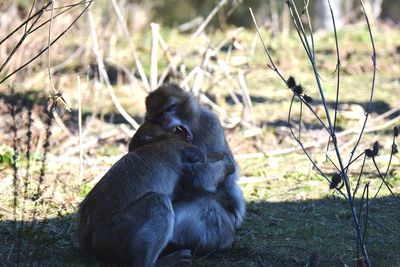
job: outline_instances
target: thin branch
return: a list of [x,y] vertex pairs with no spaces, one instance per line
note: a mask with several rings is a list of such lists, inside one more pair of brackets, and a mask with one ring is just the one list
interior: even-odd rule
[[372,110],[372,100],[374,93],[376,74],[376,53],[374,41],[370,25],[365,9],[364,5],[363,0],[360,0],[365,20],[366,20],[368,30],[370,38],[372,49],[372,58],[371,56],[373,67],[373,73],[371,85],[371,90],[369,100],[367,107],[367,110],[365,114],[365,117],[359,136],[353,149],[350,156],[349,161],[350,162],[360,142],[363,135],[368,118],[368,117]]
[[[46,48],[45,48],[38,53],[37,54],[22,65],[7,75],[1,80],[0,79],[0,84],[4,82],[12,76],[19,71],[24,68],[39,57],[45,52],[47,51],[48,47],[47,45]],[[56,37],[50,44],[50,46],[57,42],[77,21],[85,12],[88,9],[92,2],[89,2],[87,6],[82,10],[82,12],[78,14],[78,15],[67,28]]]
[[[382,180],[382,181],[385,185],[391,194],[391,195],[395,197],[395,195],[391,188],[390,187],[386,180],[386,176],[385,178],[380,171],[380,170],[376,162],[375,157],[372,157],[372,160],[375,167],[379,175],[379,176]],[[376,193],[374,198],[376,197],[377,193]],[[378,191],[380,189],[379,187]]]
[[336,53],[337,60],[336,67],[337,76],[336,87],[336,93],[335,106],[334,115],[333,128],[333,132],[335,132],[336,131],[337,117],[339,98],[340,82],[340,74],[341,68],[340,55],[338,41],[336,26],[335,20],[333,12],[330,1],[328,0],[329,9],[330,9],[331,16],[334,32],[335,41]]
[[78,117],[79,137],[79,168],[78,185],[81,185],[83,180],[83,142],[82,123],[82,109],[81,90],[80,78],[81,77],[77,76],[77,80],[78,108]]
[[400,233],[398,233],[385,226],[385,225],[374,219],[370,216],[368,216],[368,219],[378,225],[384,229],[397,236],[400,237]]
[[[51,5],[51,1],[50,1],[47,3],[34,14],[29,17],[23,22],[19,25],[13,30],[9,33],[0,41],[0,45],[8,39],[19,30],[23,27],[28,27],[25,25],[27,25],[29,21],[42,15],[45,9],[46,8]],[[25,33],[29,32],[29,30],[27,31],[25,31]],[[31,27],[32,29],[32,26]]]
[[263,39],[258,25],[256,21],[255,17],[251,8],[249,8],[250,13],[252,17],[253,22],[256,28],[257,33],[262,43],[264,50],[266,53],[268,57],[269,61],[271,65],[267,65],[274,71],[275,71],[285,84],[287,84],[287,82],[285,78],[282,75],[274,63],[274,62],[270,53]]
[[[33,0],[30,10],[28,14],[28,18],[30,18],[32,14],[34,7],[36,3],[36,0]],[[28,25],[28,23],[25,24],[25,28],[24,30],[25,34],[27,33]]]
[[312,46],[311,55],[314,61],[315,59],[315,46],[313,32],[311,21],[309,13],[309,4],[310,0],[304,0],[304,5],[305,5],[304,9],[306,13],[307,19],[307,23],[309,27],[311,42]]
[[366,160],[366,156],[364,152],[363,154],[364,154],[363,162],[361,166],[361,168],[357,181],[355,188],[353,191],[353,199],[354,199],[357,192],[359,188],[360,183],[362,175],[363,175],[363,172]]
[[50,2],[52,2],[51,9],[51,15],[49,24],[48,37],[48,67],[48,74],[50,86],[53,92],[52,93],[56,94],[59,92],[55,89],[52,78],[51,65],[51,37],[53,20],[54,8],[54,0]]

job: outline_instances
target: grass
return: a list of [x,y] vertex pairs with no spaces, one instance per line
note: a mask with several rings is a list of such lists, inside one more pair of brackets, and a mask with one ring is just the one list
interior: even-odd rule
[[[283,155],[249,158],[241,157],[248,153],[277,150],[297,145],[290,137],[286,126],[287,114],[291,93],[266,65],[267,59],[260,46],[256,47],[254,56],[250,57],[254,31],[244,30],[237,36],[246,49],[232,52],[231,62],[247,56],[248,63],[237,66],[229,65],[232,78],[228,78],[214,65],[212,78],[220,78],[221,82],[205,79],[202,87],[208,90],[206,94],[230,115],[240,115],[241,107],[233,104],[226,90],[228,85],[240,96],[239,90],[233,84],[240,69],[249,71],[246,77],[254,109],[254,120],[260,131],[254,136],[246,137],[247,127],[241,126],[227,131],[227,138],[241,168],[241,184],[247,203],[247,217],[243,226],[238,232],[232,249],[205,257],[195,257],[193,266],[305,266],[315,252],[319,252],[321,266],[355,266],[355,254],[350,211],[346,202],[332,194],[328,183],[313,170],[304,155],[298,151]],[[85,118],[84,123],[85,133],[84,142],[97,141],[85,150],[84,185],[77,186],[79,156],[75,153],[64,156],[77,146],[76,75],[89,73],[87,66],[94,61],[89,46],[78,58],[56,73],[54,78],[73,108],[73,114],[58,113],[73,135],[67,134],[54,124],[42,193],[39,198],[35,195],[43,150],[40,144],[43,128],[40,123],[45,120],[38,104],[47,100],[43,88],[47,88],[46,69],[38,65],[32,66],[25,78],[17,75],[13,85],[21,95],[35,101],[33,132],[35,146],[30,168],[28,194],[22,199],[26,162],[23,156],[25,152],[24,118],[26,110],[22,109],[17,117],[18,135],[18,153],[17,164],[20,175],[16,223],[13,214],[13,186],[10,117],[6,110],[8,90],[5,85],[0,85],[1,137],[0,155],[3,159],[0,165],[0,264],[8,265],[16,261],[17,251],[21,250],[20,259],[21,265],[61,266],[97,266],[96,260],[77,252],[75,239],[76,213],[78,205],[100,177],[126,150],[130,136],[121,129],[121,121],[104,87],[93,78],[82,79],[82,87]],[[342,128],[359,127],[359,119],[363,112],[357,112],[357,107],[365,107],[370,86],[371,64],[369,44],[365,28],[355,26],[350,29],[339,32],[339,42],[343,59],[342,91],[339,124]],[[400,31],[379,24],[380,28],[374,32],[378,54],[378,76],[375,98],[376,108],[372,115],[373,120],[387,110],[398,107],[398,62],[400,56],[395,50],[400,38]],[[317,92],[311,72],[295,34],[272,37],[264,30],[267,41],[282,73],[287,76],[292,75],[306,88],[307,94],[316,99]],[[387,189],[382,190],[378,198],[370,203],[371,218],[400,233],[399,196],[400,188],[399,157],[395,156],[388,181],[397,196],[392,198]],[[370,221],[366,239],[366,244],[373,266],[400,266],[400,238]],[[202,62],[204,49],[211,41],[200,38],[189,45],[190,37],[175,30],[161,28],[160,32],[172,51],[184,55],[183,62],[187,72]],[[334,40],[328,33],[315,34],[317,59],[328,101],[333,102],[335,95],[335,74]],[[127,83],[122,76],[122,82],[117,80],[114,86],[118,98],[129,113],[140,121],[143,117],[145,92]],[[371,146],[378,139],[385,147],[378,159],[379,166],[387,165],[391,135],[389,129],[367,133],[360,147],[360,151]],[[131,69],[133,65],[126,43],[116,32],[116,40],[105,53],[116,62],[120,62]],[[133,37],[145,69],[149,75],[150,33],[137,33]],[[302,117],[309,124],[304,135],[305,141],[315,141],[322,137],[309,113],[305,112]],[[381,182],[368,161],[364,182],[369,181],[372,195]],[[325,146],[309,149],[320,165],[333,173],[326,162]],[[65,44],[71,52],[85,42],[82,33],[74,32]],[[230,36],[231,32],[215,31],[211,43],[215,45]],[[354,186],[360,165],[356,163],[350,174]],[[17,233],[20,241],[16,243],[13,237],[15,224],[22,226]],[[54,64],[62,62],[67,53],[60,53],[54,59]],[[167,60],[160,55],[159,71],[166,66]],[[216,57],[227,61],[227,53],[219,52]],[[346,136],[338,141],[345,145],[353,136]],[[319,113],[322,105],[315,100],[314,106]],[[102,134],[110,132],[110,137],[98,138]],[[349,147],[342,154],[348,157]],[[35,223],[31,223],[32,216],[36,218]],[[375,123],[383,124],[387,119]],[[108,41],[102,40],[104,47]],[[294,116],[299,115],[295,108]],[[229,119],[221,115],[222,120]]]
[[[318,177],[298,174],[278,178],[272,178],[256,183],[243,183],[242,187],[247,201],[247,217],[243,226],[238,232],[233,248],[223,253],[217,253],[206,258],[198,257],[194,259],[194,266],[290,266],[305,265],[312,254],[318,250],[322,266],[341,266],[345,263],[353,266],[355,253],[351,228],[351,215],[346,202],[331,195],[327,188],[327,184]],[[97,264],[94,259],[81,255],[76,248],[74,230],[76,219],[74,208],[79,201],[88,191],[90,187],[84,186],[79,191],[74,187],[67,187],[63,193],[61,188],[54,190],[56,194],[62,194],[63,198],[45,198],[40,201],[38,212],[42,218],[32,226],[27,221],[23,231],[19,233],[23,250],[34,254],[35,261],[42,266],[91,266]],[[397,251],[391,248],[400,247],[400,239],[374,224],[370,222],[366,244],[375,266],[397,266],[400,262]],[[370,203],[370,211],[373,218],[393,229],[399,230],[399,218],[398,199],[390,197],[381,197]],[[0,236],[5,246],[0,247],[2,261],[6,258],[13,244],[12,237],[13,222],[10,213],[8,216],[2,209],[2,220],[0,224]],[[34,255],[22,252],[21,261],[27,263]],[[2,204],[4,197],[11,198],[2,194]],[[399,190],[398,182],[395,190]],[[13,204],[9,202],[9,208]]]

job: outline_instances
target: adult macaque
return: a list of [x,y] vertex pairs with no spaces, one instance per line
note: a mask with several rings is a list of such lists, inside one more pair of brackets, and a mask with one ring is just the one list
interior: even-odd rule
[[[80,205],[79,213],[78,236],[81,250],[93,254],[99,259],[105,262],[129,264],[136,267],[169,266],[189,262],[191,257],[190,250],[181,250],[158,259],[161,252],[173,236],[174,222],[174,212],[172,207],[171,200],[183,175],[183,170],[191,164],[206,162],[205,155],[198,149],[176,134],[165,131],[162,127],[145,122],[138,130],[134,138],[133,151],[125,155],[116,163],[110,169],[89,193]],[[217,175],[227,175],[223,171],[222,173]]]
[[[245,205],[242,193],[237,183],[238,174],[237,167],[225,138],[224,131],[218,119],[214,113],[200,105],[194,97],[176,85],[169,84],[162,86],[148,95],[146,99],[146,121],[161,125],[164,129],[178,133],[197,147],[211,159],[211,155],[219,155],[221,161],[227,166],[234,166],[235,170],[232,174],[221,177],[214,175],[202,175],[203,179],[196,179],[199,184],[193,183],[195,188],[202,188],[206,190],[195,192],[191,190],[174,202],[175,224],[172,244],[178,247],[189,248],[193,250],[206,252],[228,248],[232,244],[236,227],[240,226],[243,221],[245,210]],[[209,185],[217,185],[216,190],[211,190],[215,187]],[[196,169],[192,172],[196,174]]]

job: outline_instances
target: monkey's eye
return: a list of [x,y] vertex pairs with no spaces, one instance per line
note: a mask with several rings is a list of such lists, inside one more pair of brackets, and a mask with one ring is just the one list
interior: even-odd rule
[[165,112],[169,113],[176,112],[178,109],[178,105],[176,104],[174,104],[166,108]]

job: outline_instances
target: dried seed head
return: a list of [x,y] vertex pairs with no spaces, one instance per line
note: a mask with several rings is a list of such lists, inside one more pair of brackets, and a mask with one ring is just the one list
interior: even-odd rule
[[304,92],[304,91],[301,85],[298,85],[294,86],[293,90],[295,94],[300,95]]
[[308,96],[309,95],[304,94],[303,98],[305,102],[310,103],[314,102],[313,101],[312,97]]
[[397,137],[399,133],[398,132],[398,128],[395,126],[393,130],[394,132],[394,136]]
[[340,183],[342,179],[340,174],[334,174],[332,177],[332,179],[330,185],[330,189],[338,188],[337,187],[339,183]]
[[392,144],[392,154],[394,155],[398,153],[398,149],[396,144]]
[[377,140],[373,145],[373,151],[375,155],[375,156],[379,155],[380,146]]
[[373,150],[369,149],[365,149],[364,151],[367,157],[374,157],[374,154]]
[[295,79],[291,76],[290,76],[287,81],[287,84],[288,88],[292,88],[296,86],[296,84]]
[[371,149],[365,149],[364,151],[367,157],[374,157],[379,155],[380,145],[377,140],[373,145],[373,148]]

